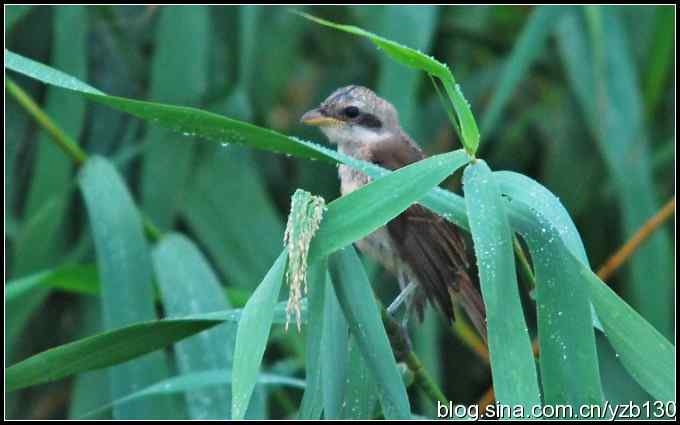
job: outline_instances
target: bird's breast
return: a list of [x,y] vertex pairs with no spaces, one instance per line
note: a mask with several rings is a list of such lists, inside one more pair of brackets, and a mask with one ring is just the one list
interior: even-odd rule
[[[355,243],[358,249],[363,253],[373,258],[390,272],[396,275],[400,269],[401,262],[392,244],[392,240],[386,228],[383,226]],[[339,175],[341,183],[341,192],[343,196],[348,194],[362,187],[371,181],[370,177],[346,165],[339,165]]]

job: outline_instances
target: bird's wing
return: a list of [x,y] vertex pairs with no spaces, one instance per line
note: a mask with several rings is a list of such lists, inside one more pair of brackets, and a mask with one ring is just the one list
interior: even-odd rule
[[[463,306],[480,333],[485,336],[484,306],[478,290],[467,275],[468,263],[464,242],[458,227],[419,205],[414,204],[388,223],[386,227],[401,258],[409,265],[427,296],[450,320],[454,320],[451,293],[457,294]],[[423,154],[410,139],[388,140],[372,145],[371,156],[373,162],[389,169],[395,170],[424,158]]]

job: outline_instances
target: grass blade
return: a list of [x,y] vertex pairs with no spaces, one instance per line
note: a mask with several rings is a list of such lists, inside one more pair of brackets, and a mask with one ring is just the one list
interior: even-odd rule
[[676,386],[675,373],[675,347],[648,322],[618,296],[590,270],[580,264],[580,273],[586,283],[593,303],[602,321],[607,338],[616,351],[617,356],[631,376],[648,392],[658,400],[665,401],[675,401],[676,397],[675,390]]
[[[229,308],[224,292],[208,263],[197,248],[186,238],[173,234],[163,238],[153,252],[153,258],[156,275],[165,311],[170,316],[183,316],[225,310]],[[231,370],[235,330],[235,326],[226,323],[175,344],[175,351],[180,375],[185,375],[207,370]],[[224,385],[185,393],[188,411],[190,419],[223,419],[230,418],[231,395],[229,386]]]
[[[227,148],[218,147],[209,150],[209,156],[201,159],[201,164],[194,177],[188,190],[187,198],[181,210],[183,216],[200,241],[205,245],[206,253],[212,257],[230,285],[252,290],[257,282],[251,276],[263,276],[280,252],[283,227],[280,217],[267,191],[266,186],[248,150],[240,147],[231,146]],[[227,211],[239,220],[225,222],[223,214]],[[253,209],[259,213],[252,214]]]
[[[35,157],[31,181],[25,201],[24,212],[24,225],[20,227],[13,254],[14,275],[23,275],[43,268],[55,266],[67,251],[68,219],[68,202],[72,194],[71,187],[73,164],[54,143],[50,143],[51,135],[45,131],[41,131],[35,141]],[[79,6],[54,9],[51,49],[51,63],[81,78],[87,78],[87,64],[86,45],[87,31],[86,8]],[[77,139],[83,129],[85,117],[85,103],[83,99],[53,88],[48,88],[45,99],[44,113],[57,122],[65,133],[71,135]]]
[[[108,161],[99,157],[91,157],[83,167],[79,180],[90,220],[96,251],[98,269],[102,286],[102,304],[104,329],[111,329],[156,318],[154,295],[152,284],[152,265],[140,218],[132,199],[118,173]],[[112,397],[120,397],[133,391],[141,386],[149,385],[164,378],[168,372],[164,353],[158,352],[117,367],[111,370]],[[157,415],[167,417],[170,408],[159,403],[140,402],[114,409],[114,418],[139,418]]]
[[[591,38],[587,39],[586,24],[580,15],[572,13],[559,26],[558,40],[562,57],[575,95],[585,113],[591,134],[598,141],[597,146],[601,151],[616,193],[622,217],[623,234],[633,234],[660,208],[652,181],[647,133],[645,128],[643,103],[637,85],[637,74],[627,41],[627,35],[616,10],[611,8],[588,9]],[[672,250],[667,235],[657,232],[636,254],[631,262],[629,278],[624,282],[624,295],[631,305],[667,337],[673,334],[673,304],[668,301],[673,299]],[[646,284],[652,276],[657,283],[656,290],[650,293]],[[593,65],[583,67],[584,63]]]
[[525,25],[506,62],[495,92],[492,99],[483,116],[481,123],[481,132],[488,139],[495,130],[499,119],[503,110],[517,88],[518,84],[537,57],[543,50],[547,37],[553,32],[555,24],[559,19],[566,8],[564,6],[538,6],[534,8]]
[[[168,6],[159,10],[160,15],[155,37],[155,48],[151,66],[150,97],[166,102],[184,104],[197,104],[205,94],[208,77],[208,49],[210,38],[210,10],[205,6],[192,6],[188,7]],[[148,143],[141,170],[141,206],[158,227],[163,228],[170,228],[185,191],[195,148],[194,144],[186,143],[182,136],[156,127],[150,127],[143,143]]]
[[274,313],[274,307],[279,294],[286,266],[287,253],[285,249],[281,254],[248,301],[243,310],[242,316],[237,329],[233,360],[232,407],[232,419],[243,419],[252,395],[270,331]]
[[30,275],[19,279],[15,279],[7,282],[5,293],[5,308],[21,305],[24,301],[24,297],[31,296],[32,293],[40,288],[54,288],[78,294],[83,294],[94,295],[99,293],[99,284],[96,267],[93,265],[84,265],[75,264],[62,266],[57,268],[36,273]]
[[[169,378],[141,390],[135,392],[85,414],[80,418],[85,418],[101,414],[107,412],[115,406],[131,402],[135,400],[144,399],[148,397],[180,393],[204,393],[217,386],[224,386],[233,382],[232,374],[229,370],[219,369],[214,370],[207,370],[185,374]],[[257,384],[264,385],[275,385],[288,386],[294,388],[305,388],[305,382],[298,379],[279,375],[260,373],[257,378]]]
[[535,363],[519,294],[513,250],[512,234],[503,207],[499,188],[494,176],[484,161],[478,160],[465,168],[463,180],[466,204],[468,209],[469,220],[479,272],[481,287],[487,316],[488,342],[495,395],[498,402],[509,405],[523,405],[528,412],[533,405],[540,405],[541,400]]
[[323,402],[325,419],[340,419],[342,415],[342,405],[344,397],[346,382],[348,378],[348,349],[349,329],[333,287],[329,286],[325,291],[324,316],[324,327],[321,339],[321,366],[323,371]]
[[331,284],[328,275],[327,259],[323,259],[310,265],[308,272],[308,293],[309,317],[307,329],[305,364],[305,377],[307,384],[300,407],[298,418],[302,420],[318,420],[323,410],[323,387],[321,361],[321,351],[324,322],[324,313],[325,293]]
[[330,264],[333,286],[352,334],[355,338],[364,359],[378,387],[378,395],[386,419],[407,419],[411,416],[408,396],[400,374],[375,301],[373,292],[366,276],[362,265],[353,247],[349,247],[336,253],[330,257]]
[[[501,192],[512,199],[521,201],[527,205],[532,205],[534,209],[539,210],[544,217],[551,222],[552,226],[558,231],[561,239],[573,255],[577,257],[587,267],[589,263],[584,245],[574,223],[566,209],[557,197],[541,184],[526,176],[510,171],[499,171],[494,173],[500,185]],[[603,330],[602,326],[597,317],[596,311],[592,308],[593,324],[598,330]]]
[[523,237],[528,245],[535,271],[536,283],[536,298],[538,322],[538,335],[541,355],[539,359],[545,404],[568,404],[574,406],[586,404],[601,404],[603,395],[601,386],[592,320],[589,295],[577,270],[564,253],[560,232],[544,215],[544,211],[533,209],[542,207],[534,203],[530,206],[519,200],[511,199],[513,207],[509,216],[514,227]]
[[[6,392],[61,379],[79,373],[115,365],[157,350],[226,321],[239,322],[244,312],[241,308],[229,310],[138,323],[88,337],[44,351],[6,368]],[[273,323],[286,324],[286,309],[287,301],[281,301],[271,309],[273,313]],[[302,320],[306,321],[307,313],[306,304],[302,305]]]
[[378,401],[378,389],[373,378],[370,370],[364,359],[354,336],[350,336],[349,340],[348,355],[349,359],[347,379],[342,405],[342,419],[372,419],[375,412]]

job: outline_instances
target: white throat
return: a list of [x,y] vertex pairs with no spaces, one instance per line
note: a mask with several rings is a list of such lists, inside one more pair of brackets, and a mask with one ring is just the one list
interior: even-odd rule
[[332,143],[343,144],[357,144],[362,145],[380,142],[390,137],[390,134],[386,131],[374,131],[360,126],[353,125],[349,126],[338,127],[330,126],[321,128],[324,133]]

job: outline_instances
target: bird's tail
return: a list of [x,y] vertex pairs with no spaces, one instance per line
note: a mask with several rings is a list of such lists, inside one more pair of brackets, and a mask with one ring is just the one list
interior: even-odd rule
[[461,271],[458,275],[457,288],[455,299],[461,304],[467,315],[486,344],[487,338],[486,315],[484,303],[479,289],[474,284],[466,272]]

